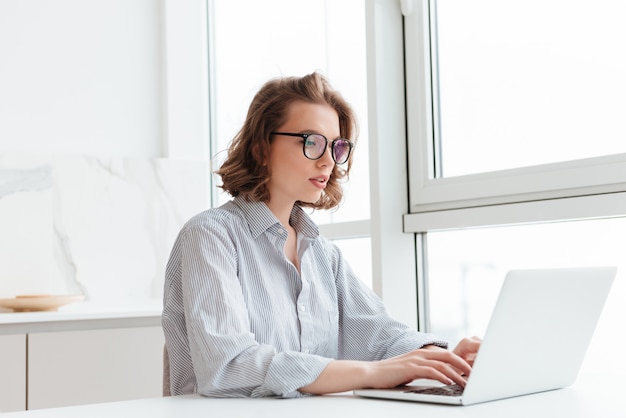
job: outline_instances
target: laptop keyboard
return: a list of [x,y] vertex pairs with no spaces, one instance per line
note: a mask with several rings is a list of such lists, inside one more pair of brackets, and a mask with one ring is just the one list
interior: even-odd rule
[[464,392],[462,387],[456,384],[453,385],[437,387],[416,387],[405,391],[405,393],[430,394],[431,395],[456,396],[460,396]]

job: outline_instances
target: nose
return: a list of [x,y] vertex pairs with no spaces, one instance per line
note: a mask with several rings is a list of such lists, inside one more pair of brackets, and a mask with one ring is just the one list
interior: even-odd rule
[[330,143],[329,143],[323,155],[317,160],[319,165],[322,166],[331,166],[335,164],[335,163],[332,157],[332,147]]

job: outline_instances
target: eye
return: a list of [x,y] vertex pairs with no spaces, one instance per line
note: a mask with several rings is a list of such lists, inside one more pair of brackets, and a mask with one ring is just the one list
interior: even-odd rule
[[351,150],[351,144],[349,141],[342,139],[338,139],[333,142],[333,150],[335,161],[340,164],[346,162],[348,157]]

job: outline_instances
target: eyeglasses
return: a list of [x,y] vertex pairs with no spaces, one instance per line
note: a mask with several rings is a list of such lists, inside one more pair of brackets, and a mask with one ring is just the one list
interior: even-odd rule
[[[315,160],[320,159],[324,154],[328,145],[328,140],[324,135],[318,134],[306,134],[279,132],[272,132],[271,135],[279,135],[297,137],[303,138],[303,153],[308,159]],[[342,138],[336,138],[331,143],[331,154],[335,163],[340,164],[347,162],[354,144],[349,140]]]

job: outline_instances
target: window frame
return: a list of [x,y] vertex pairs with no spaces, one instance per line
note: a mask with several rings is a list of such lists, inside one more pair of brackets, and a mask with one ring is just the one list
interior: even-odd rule
[[423,320],[418,313],[420,293],[420,283],[416,279],[420,265],[417,260],[419,242],[414,235],[405,233],[402,218],[408,209],[408,181],[406,161],[407,150],[406,129],[403,26],[400,0],[366,0],[366,22],[368,113],[370,184],[370,226],[372,245],[372,278],[374,290],[382,299],[392,316],[412,327],[421,329]]
[[[367,117],[370,146],[369,158],[370,200],[362,203],[370,206],[370,219],[319,225],[321,234],[330,240],[370,237],[372,243],[371,258],[364,254],[364,260],[371,260],[373,289],[383,299],[392,315],[410,326],[417,327],[417,290],[415,256],[415,237],[403,231],[402,215],[407,211],[408,205],[406,165],[397,162],[406,160],[406,142],[404,90],[404,75],[402,17],[398,0],[365,0],[365,19],[366,29],[368,114],[360,117]],[[206,27],[208,55],[208,80],[203,80],[202,87],[208,93],[214,90],[214,71],[215,59],[213,55],[214,38],[212,21],[215,17],[213,8],[215,0],[203,0],[206,4],[207,22]],[[212,145],[204,157],[208,160],[215,150],[215,133],[213,124],[209,122],[206,128]],[[206,98],[207,119],[215,120],[215,105],[213,96]],[[211,178],[213,203],[218,202],[215,179]]]
[[[444,228],[454,228],[533,222],[626,215],[616,204],[624,201],[626,194],[626,154],[620,154],[453,177],[436,178],[438,142],[437,97],[436,63],[437,57],[435,33],[430,29],[436,29],[436,0],[409,0],[411,7],[404,14],[406,69],[408,150],[410,210],[404,218],[406,231],[415,233]],[[526,213],[528,207],[536,209]]]
[[415,237],[415,250],[417,293],[417,314],[420,331],[430,332],[429,320],[428,233],[434,231],[593,219],[626,216],[626,154],[621,154],[446,178],[441,177],[439,170],[440,164],[438,82],[437,75],[436,22],[431,13],[436,11],[436,0],[400,0],[403,15],[405,54],[405,79],[407,138],[408,192],[409,207],[403,216],[404,232]]

